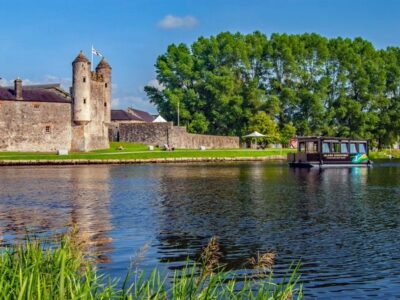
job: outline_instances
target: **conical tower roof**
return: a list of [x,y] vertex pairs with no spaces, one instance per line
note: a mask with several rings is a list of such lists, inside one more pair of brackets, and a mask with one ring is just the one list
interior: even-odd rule
[[99,63],[96,68],[96,70],[101,69],[102,69],[106,68],[111,69],[111,67],[105,58],[103,57]]
[[84,54],[82,50],[80,52],[73,62],[73,63],[82,62],[89,62],[89,61]]

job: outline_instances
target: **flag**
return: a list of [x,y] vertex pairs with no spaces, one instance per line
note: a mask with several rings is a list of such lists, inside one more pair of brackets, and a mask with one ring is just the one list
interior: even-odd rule
[[98,56],[102,57],[102,54],[100,53],[92,46],[92,54]]

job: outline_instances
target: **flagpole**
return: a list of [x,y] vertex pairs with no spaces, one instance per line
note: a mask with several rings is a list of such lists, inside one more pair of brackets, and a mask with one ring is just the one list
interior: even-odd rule
[[91,53],[91,71],[93,71],[93,46],[92,44]]

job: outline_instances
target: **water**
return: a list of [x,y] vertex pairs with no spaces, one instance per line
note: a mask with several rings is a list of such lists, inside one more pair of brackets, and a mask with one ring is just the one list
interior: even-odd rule
[[4,167],[0,169],[0,242],[6,244],[18,242],[28,231],[47,236],[59,234],[74,225],[80,229],[77,238],[91,249],[97,255],[103,271],[114,276],[124,275],[135,252],[146,244],[150,247],[139,267],[148,270],[158,266],[165,271],[181,266],[187,257],[196,258],[211,236],[216,235],[220,238],[225,263],[231,269],[241,269],[248,258],[260,251],[272,250],[278,254],[275,269],[275,276],[281,277],[293,261],[302,260],[301,272],[306,294],[311,298],[387,298],[400,297],[400,253],[399,226],[400,204],[400,164],[377,164],[372,168],[311,170],[289,169],[284,165],[253,162],[251,163],[99,166],[46,167]]

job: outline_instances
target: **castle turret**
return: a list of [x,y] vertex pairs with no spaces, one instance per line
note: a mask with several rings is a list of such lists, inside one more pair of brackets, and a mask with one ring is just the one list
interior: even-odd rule
[[102,76],[103,77],[104,91],[104,120],[107,124],[111,122],[111,107],[112,87],[111,72],[112,68],[111,67],[105,58],[103,57],[99,63],[96,68],[96,73]]
[[73,68],[73,79],[72,94],[74,106],[73,111],[73,121],[77,124],[85,124],[91,121],[90,103],[91,87],[90,83],[91,79],[91,64],[85,56],[82,51],[81,51],[75,59],[72,64]]

